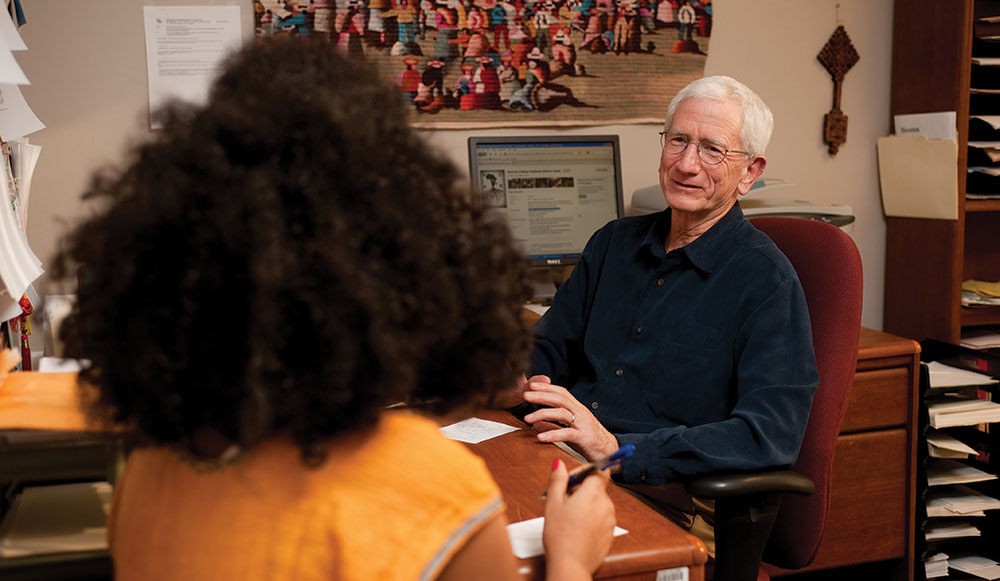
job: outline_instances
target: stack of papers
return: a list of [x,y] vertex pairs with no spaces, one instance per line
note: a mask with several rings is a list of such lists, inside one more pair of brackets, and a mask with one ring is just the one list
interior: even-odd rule
[[925,577],[928,579],[946,576],[948,573],[948,555],[944,553],[937,553],[924,559],[925,571]]
[[[975,305],[1000,305],[1000,282],[991,282],[969,279],[962,282],[962,303],[964,306]],[[1000,176],[1000,168],[970,168],[969,169],[970,173],[974,169],[986,171],[994,176]]]
[[928,409],[930,426],[934,428],[942,428],[958,426],[967,426],[1000,421],[1000,404],[983,399],[971,398],[952,397],[928,399]]
[[976,555],[968,555],[949,559],[949,567],[980,578],[991,580],[1000,579],[1000,564],[990,559]]
[[963,332],[960,342],[962,346],[974,349],[987,349],[1000,348],[1000,328],[996,327],[985,327],[974,330],[968,330]]
[[928,462],[927,469],[928,486],[938,486],[942,485],[970,483],[997,479],[997,475],[976,468],[951,459],[937,459]]
[[985,511],[1000,509],[1000,499],[989,496],[965,486],[950,486],[928,491],[926,504],[928,517],[969,516],[985,516]]
[[982,536],[980,530],[976,527],[966,522],[947,522],[945,523],[933,523],[927,526],[925,530],[925,537],[926,541],[935,541],[947,539],[974,537]]

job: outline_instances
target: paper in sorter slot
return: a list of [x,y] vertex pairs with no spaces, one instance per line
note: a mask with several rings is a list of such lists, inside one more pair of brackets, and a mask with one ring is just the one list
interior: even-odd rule
[[926,470],[927,474],[928,486],[935,486],[949,484],[958,484],[994,480],[998,478],[996,474],[992,474],[952,459],[936,459],[928,462]]
[[998,380],[986,374],[973,371],[952,366],[936,361],[928,362],[929,379],[931,388],[938,388],[971,386],[988,385],[998,383]]
[[976,454],[976,450],[959,440],[943,432],[931,428],[926,435],[929,456],[933,458],[967,458],[971,455]]
[[933,398],[928,400],[928,410],[930,427],[941,428],[960,426],[969,426],[984,423],[990,423],[1000,421],[1000,404],[992,401],[974,398]]
[[949,559],[949,567],[980,578],[992,580],[1000,579],[1000,564],[988,558],[976,555],[967,555],[963,556],[955,557]]
[[977,537],[981,536],[981,530],[967,522],[960,521],[956,522],[950,521],[929,524],[925,529],[925,540],[932,541],[946,539],[970,537]]

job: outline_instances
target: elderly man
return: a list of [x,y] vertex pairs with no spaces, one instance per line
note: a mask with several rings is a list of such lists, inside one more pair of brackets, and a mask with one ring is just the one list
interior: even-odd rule
[[[772,114],[756,93],[732,78],[719,76],[699,79],[682,89],[667,107],[658,178],[669,209],[659,214],[614,220],[594,235],[570,278],[559,289],[547,314],[537,324],[531,376],[518,387],[522,403],[511,410],[536,428],[540,442],[565,442],[592,460],[607,455],[629,442],[637,449],[614,478],[645,490],[710,472],[753,469],[791,464],[798,454],[818,380],[806,302],[795,271],[771,240],[745,220],[736,198],[747,193],[766,167],[764,153],[773,126]],[[681,522],[690,526],[697,520],[690,500],[674,502],[677,485],[656,496],[686,513]]]

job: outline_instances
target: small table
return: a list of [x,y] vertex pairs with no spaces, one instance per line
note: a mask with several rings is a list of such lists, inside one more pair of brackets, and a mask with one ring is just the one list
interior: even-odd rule
[[[660,570],[687,568],[687,578],[680,570],[661,578],[673,580],[704,581],[704,564],[709,559],[704,544],[626,490],[612,484],[607,488],[615,506],[618,525],[630,532],[615,538],[609,554],[595,575],[595,579],[654,580]],[[507,507],[508,522],[518,522],[544,515],[544,501],[539,495],[547,488],[553,458],[561,458],[571,469],[579,462],[557,446],[538,442],[533,431],[525,424],[507,412],[490,410],[478,413],[477,417],[518,427],[519,431],[468,446],[472,452],[483,458],[500,488]],[[540,556],[521,560],[520,570],[525,579],[544,579],[544,559]]]

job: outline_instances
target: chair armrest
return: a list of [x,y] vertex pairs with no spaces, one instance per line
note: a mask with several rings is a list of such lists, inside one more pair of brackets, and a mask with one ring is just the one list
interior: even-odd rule
[[743,473],[713,474],[696,478],[687,484],[688,492],[699,498],[715,500],[755,494],[770,493],[794,493],[808,496],[814,492],[815,486],[811,479],[797,472],[789,470]]
[[693,497],[715,501],[714,523],[716,548],[713,581],[756,581],[764,549],[776,519],[782,494],[787,493],[811,495],[816,487],[810,478],[790,470],[769,470],[757,472],[714,474],[698,477],[686,483],[687,490]]

